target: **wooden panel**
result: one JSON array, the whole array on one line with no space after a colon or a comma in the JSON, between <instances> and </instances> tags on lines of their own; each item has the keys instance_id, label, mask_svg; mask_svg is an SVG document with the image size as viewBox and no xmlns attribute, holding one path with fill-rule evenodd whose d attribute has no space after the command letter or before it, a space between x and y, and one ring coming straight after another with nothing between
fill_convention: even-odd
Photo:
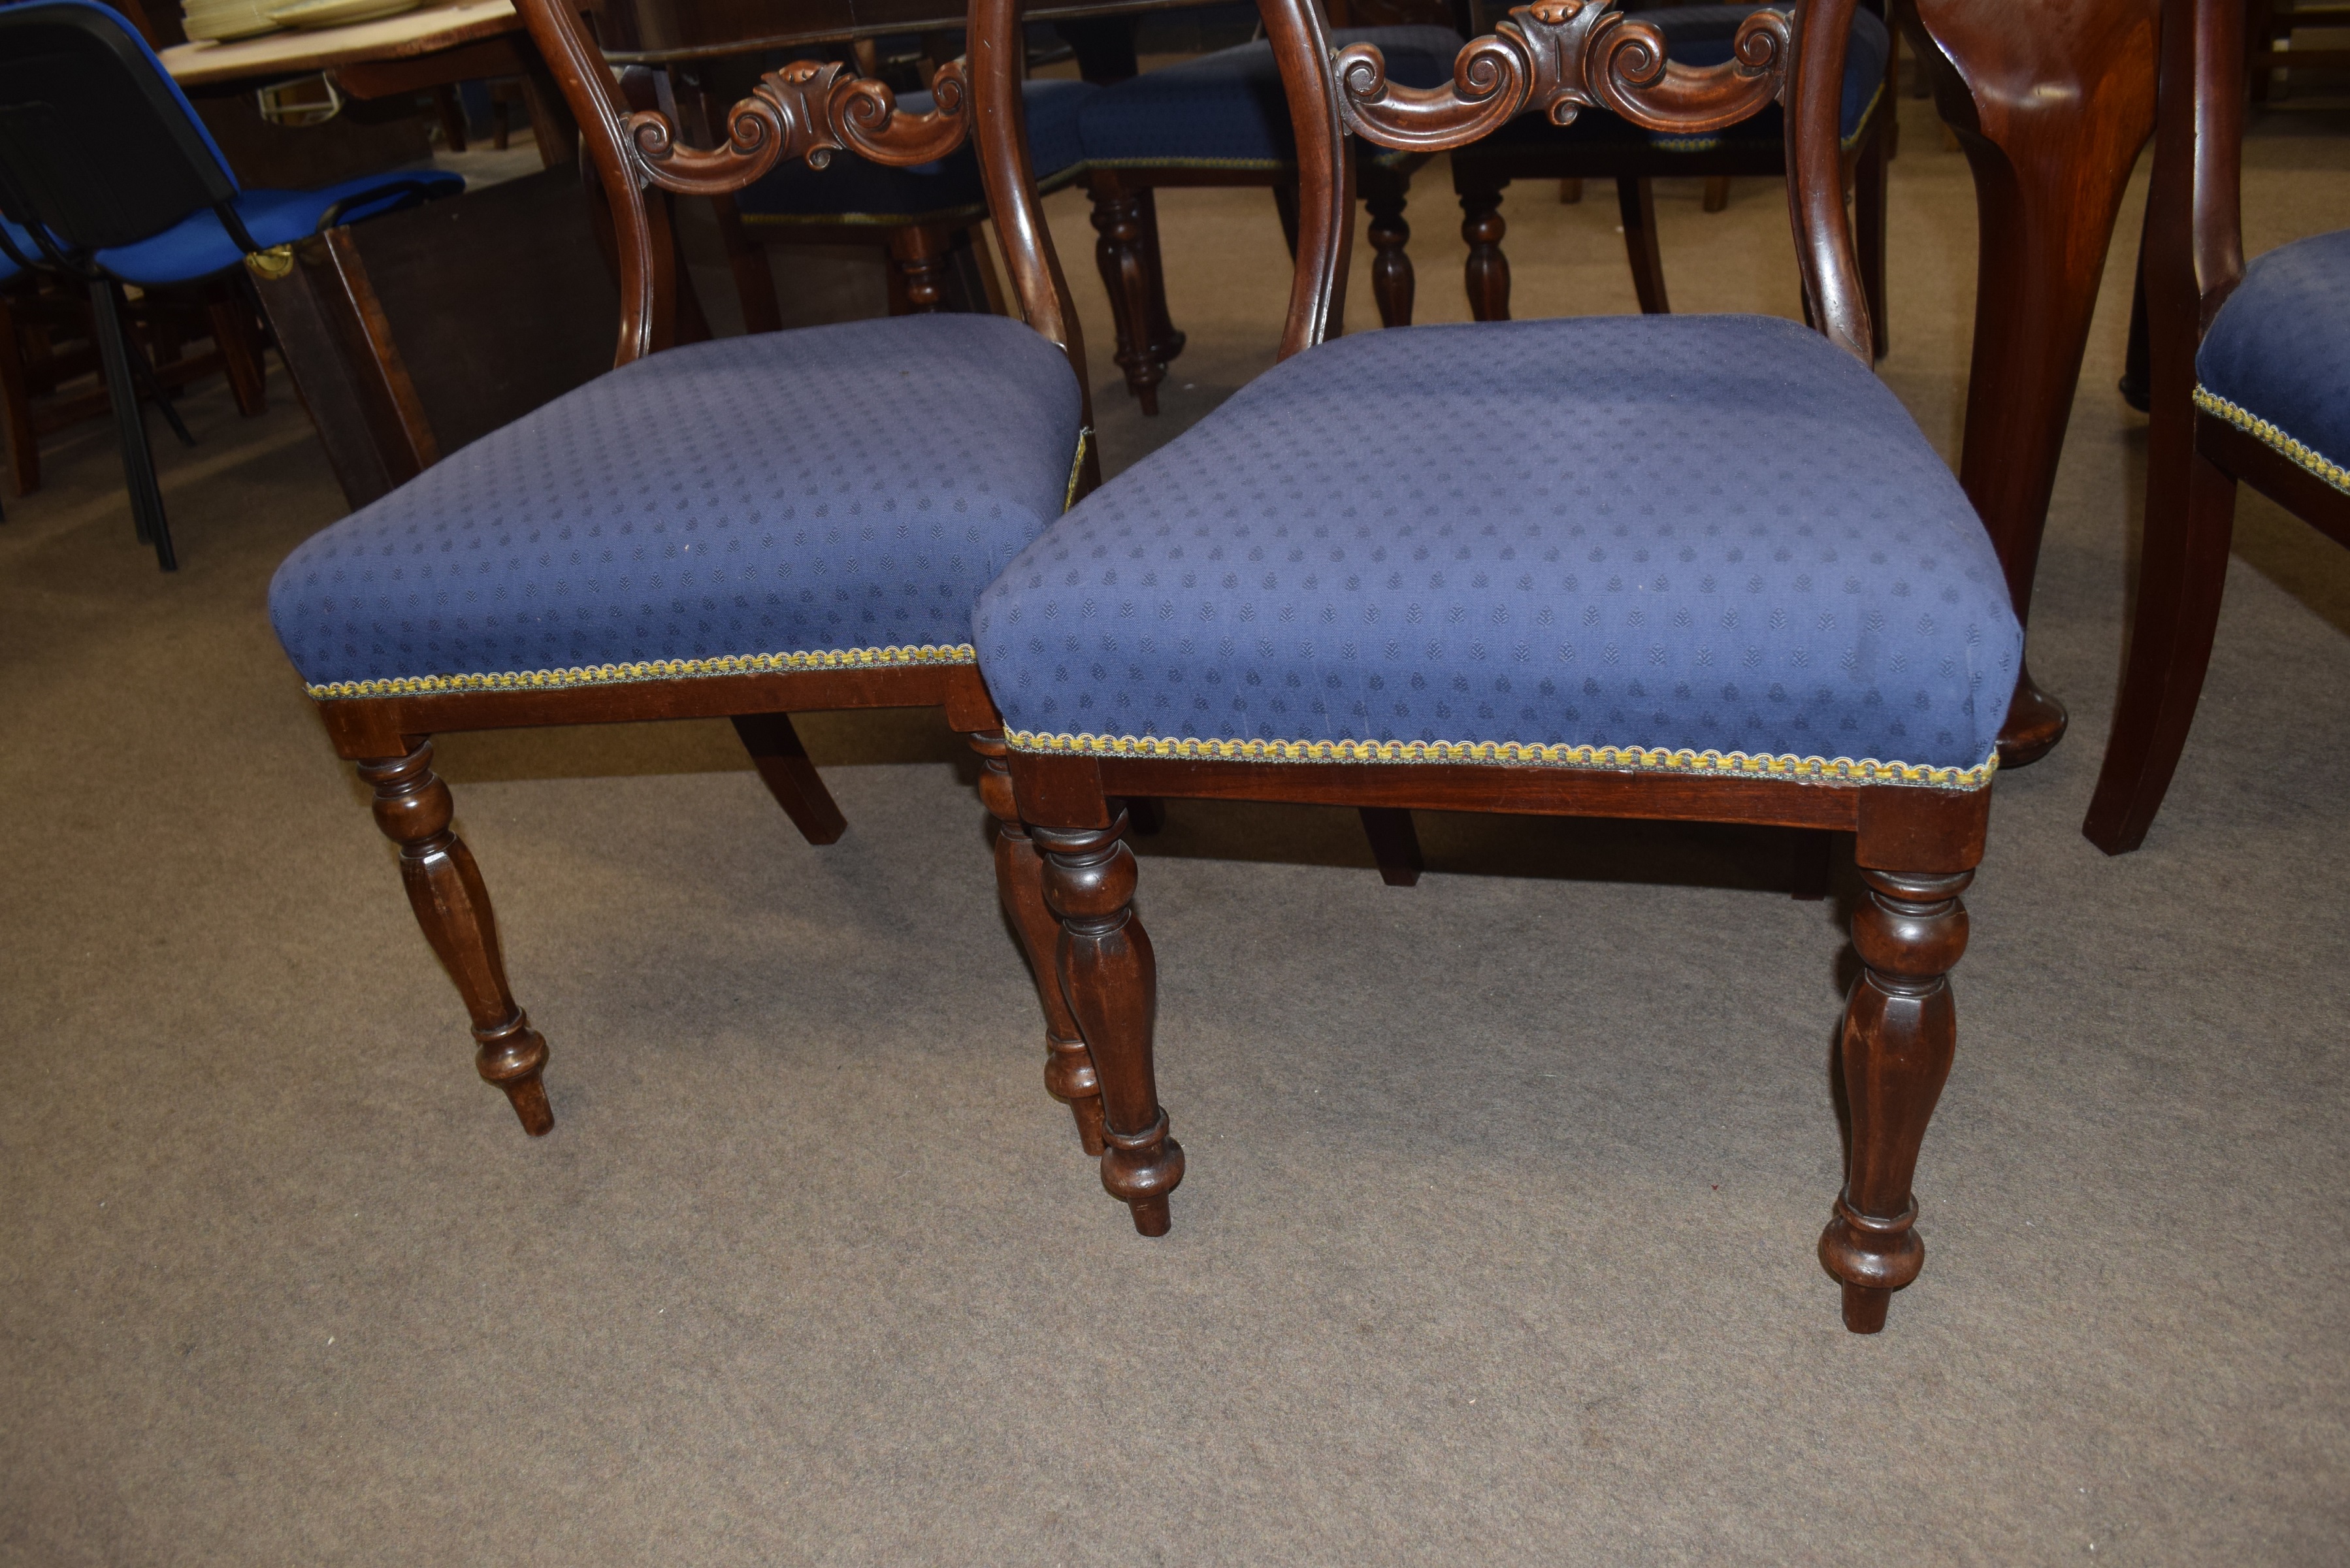
<instances>
[{"instance_id":1,"label":"wooden panel","mask_svg":"<svg viewBox=\"0 0 2350 1568\"><path fill-rule=\"evenodd\" d=\"M619 297L590 228L588 205L575 171L568 165L356 226L348 231L442 453L452 452L610 369Z\"/></svg>"}]
</instances>

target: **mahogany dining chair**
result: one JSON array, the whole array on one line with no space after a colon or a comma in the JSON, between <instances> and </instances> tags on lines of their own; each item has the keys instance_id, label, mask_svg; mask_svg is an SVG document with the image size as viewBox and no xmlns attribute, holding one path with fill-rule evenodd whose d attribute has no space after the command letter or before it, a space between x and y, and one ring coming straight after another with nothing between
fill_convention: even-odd
<instances>
[{"instance_id":1,"label":"mahogany dining chair","mask_svg":"<svg viewBox=\"0 0 2350 1568\"><path fill-rule=\"evenodd\" d=\"M2130 644L2109 741L2083 832L2106 854L2128 853L2142 845L2176 772L2196 712L2213 644L2229 563L2237 484L2248 483L2340 544L2350 545L2350 228L2287 244L2245 265L2241 252L2240 189L2243 118L2244 0L2164 0L2155 154L2141 258L2140 315L2148 358L2149 426L2144 536Z\"/></svg>"},{"instance_id":2,"label":"mahogany dining chair","mask_svg":"<svg viewBox=\"0 0 2350 1568\"><path fill-rule=\"evenodd\" d=\"M1263 0L1299 149L1301 233L1282 361L1198 424L1089 496L1019 555L973 613L980 667L1003 717L1019 814L1047 857L1045 893L1063 927L1056 961L1105 1102L1101 1180L1145 1235L1164 1234L1185 1166L1154 1077L1156 955L1139 919L1122 796L1147 795L1775 825L1851 834L1863 891L1851 928L1861 967L1844 1010L1840 1062L1851 1116L1846 1179L1819 1247L1852 1331L1874 1332L1923 1262L1910 1180L1956 1044L1950 972L1968 940L1962 895L1982 854L2001 724L2022 642L1991 541L1941 459L1869 366L1870 332L1842 194L1838 103L1854 0L1812 0L1742 22L1731 59L1706 68L1668 65L1657 29L1600 0L1537 0L1465 48L1445 88L1396 88L1372 48L1332 49L1314 0ZM1600 105L1653 130L1704 134L1785 98L1793 226L1814 329L1759 317L1615 317L1405 327L1325 341L1339 307L1351 227L1349 139L1430 152L1463 145L1532 108L1559 122ZM1017 267L1053 265L1032 197L1016 186L997 202Z\"/></svg>"},{"instance_id":3,"label":"mahogany dining chair","mask_svg":"<svg viewBox=\"0 0 2350 1568\"><path fill-rule=\"evenodd\" d=\"M451 455L297 547L270 586L271 618L336 746L370 788L376 823L395 844L412 910L470 1012L481 1076L504 1091L527 1133L546 1134L554 1121L542 1075L549 1052L509 990L484 877L452 828L452 794L432 769L432 735L441 732L721 716L733 720L770 788L811 843L831 842L844 825L794 733L792 711L936 706L983 753L982 792L1003 828L993 851L1004 903L1036 963L1048 1028L1047 1085L1071 1104L1089 1147L1100 1147L1089 1066L1050 969L1054 925L1041 900L1041 866L1019 826L1001 759L1000 724L973 667L969 610L980 588L1095 479L1079 328L1054 289L1024 280L1027 324L999 316L929 313L671 347L674 256L662 192L702 196L742 189L788 158L817 167L847 155L909 166L943 158L965 139L973 113L964 61L938 71L929 113L899 114L889 89L826 62L785 65L730 111L723 147L689 149L659 109L631 110L570 0L517 0L533 41L559 84L613 219L622 301L614 369ZM974 30L974 51L990 57L999 36Z\"/></svg>"}]
</instances>

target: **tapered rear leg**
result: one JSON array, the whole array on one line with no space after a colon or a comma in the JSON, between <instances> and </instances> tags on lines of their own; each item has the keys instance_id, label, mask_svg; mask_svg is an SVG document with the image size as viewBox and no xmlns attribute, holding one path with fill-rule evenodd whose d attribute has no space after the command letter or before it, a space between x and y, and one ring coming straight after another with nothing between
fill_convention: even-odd
<instances>
[{"instance_id":1,"label":"tapered rear leg","mask_svg":"<svg viewBox=\"0 0 2350 1568\"><path fill-rule=\"evenodd\" d=\"M471 853L450 829L452 806L448 787L431 771L432 744L427 739L404 757L360 762L358 773L374 791L373 809L380 828L400 846L401 876L418 923L456 985L471 1016L481 1076L504 1092L526 1133L537 1137L549 1132L555 1123L542 1078L549 1050L510 995L489 898Z\"/></svg>"},{"instance_id":2,"label":"tapered rear leg","mask_svg":"<svg viewBox=\"0 0 2350 1568\"><path fill-rule=\"evenodd\" d=\"M1914 1281L1921 1269L1925 1247L1913 1228L1918 1210L1910 1186L1925 1131L1951 1064L1955 1048L1955 1014L1948 976L1966 947L1969 919L1959 898L1973 873L1899 873L1861 868L1866 892L1854 919L1853 940L1864 967L1849 995L1842 1032L1841 1060L1852 1125L1846 1182L1818 1246L1823 1263L1843 1284L1845 1324L1855 1334L1881 1331L1892 1293Z\"/></svg>"},{"instance_id":3,"label":"tapered rear leg","mask_svg":"<svg viewBox=\"0 0 2350 1568\"><path fill-rule=\"evenodd\" d=\"M1101 1175L1106 1190L1128 1205L1136 1228L1145 1236L1165 1235L1170 1226L1169 1198L1184 1174L1183 1150L1169 1135L1169 1120L1157 1097L1153 1057L1156 971L1150 940L1131 909L1137 865L1123 838L1127 821L1121 809L1107 828L1045 828L1032 823L1029 833L1045 852L1045 896L1061 923L1058 960L1061 981L1099 1075L1105 1125Z\"/></svg>"},{"instance_id":4,"label":"tapered rear leg","mask_svg":"<svg viewBox=\"0 0 2350 1568\"><path fill-rule=\"evenodd\" d=\"M824 845L835 843L846 829L845 818L808 758L787 713L769 712L733 717L733 724L772 794L810 844Z\"/></svg>"},{"instance_id":5,"label":"tapered rear leg","mask_svg":"<svg viewBox=\"0 0 2350 1568\"><path fill-rule=\"evenodd\" d=\"M1825 899L1832 888L1835 847L1837 836L1830 830L1791 829L1790 896L1798 901L1819 901Z\"/></svg>"},{"instance_id":6,"label":"tapered rear leg","mask_svg":"<svg viewBox=\"0 0 2350 1568\"><path fill-rule=\"evenodd\" d=\"M1070 1106L1085 1152L1098 1157L1105 1149L1100 1085L1089 1052L1062 988L1058 972L1059 922L1045 898L1045 861L1020 818L1006 763L1006 746L1001 734L972 734L970 743L982 758L981 795L996 822L994 857L1000 899L1028 958L1045 1019L1047 1056L1045 1077L1046 1090Z\"/></svg>"},{"instance_id":7,"label":"tapered rear leg","mask_svg":"<svg viewBox=\"0 0 2350 1568\"><path fill-rule=\"evenodd\" d=\"M2216 634L2228 567L2236 495L2236 482L2199 451L2192 453L2184 496L2149 495L2129 649L2103 764L2083 828L2085 836L2110 856L2134 850L2143 842L2175 774L2199 704ZM2152 440L2179 445L2194 440L2189 431L2157 428ZM2168 452L2149 462L2152 478L2160 483L2176 465Z\"/></svg>"},{"instance_id":8,"label":"tapered rear leg","mask_svg":"<svg viewBox=\"0 0 2350 1568\"><path fill-rule=\"evenodd\" d=\"M1385 885L1391 887L1411 887L1417 883L1425 867L1410 811L1406 808L1365 806L1357 809Z\"/></svg>"},{"instance_id":9,"label":"tapered rear leg","mask_svg":"<svg viewBox=\"0 0 2350 1568\"><path fill-rule=\"evenodd\" d=\"M1669 314L1657 229L1652 182L1648 179L1626 176L1616 180L1627 256L1639 305L1643 314Z\"/></svg>"}]
</instances>

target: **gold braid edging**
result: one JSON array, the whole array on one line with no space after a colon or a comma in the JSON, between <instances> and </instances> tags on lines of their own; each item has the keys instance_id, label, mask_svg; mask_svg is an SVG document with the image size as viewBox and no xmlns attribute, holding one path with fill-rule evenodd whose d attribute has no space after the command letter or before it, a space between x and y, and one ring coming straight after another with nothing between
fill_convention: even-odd
<instances>
[{"instance_id":1,"label":"gold braid edging","mask_svg":"<svg viewBox=\"0 0 2350 1568\"><path fill-rule=\"evenodd\" d=\"M306 686L307 691L316 701L474 691L543 690L664 680L813 670L975 663L975 649L967 644L951 646L890 647L772 654L722 656L709 659L652 661L560 670L388 679Z\"/></svg>"},{"instance_id":2,"label":"gold braid edging","mask_svg":"<svg viewBox=\"0 0 2350 1568\"><path fill-rule=\"evenodd\" d=\"M1953 789L1976 789L1989 784L1997 767L1996 752L1970 769L1875 760L1604 746L1544 745L1513 742L1221 740L1189 738L1051 734L1006 730L1008 746L1021 752L1187 760L1284 763L1468 763L1546 766L1848 783L1915 784Z\"/></svg>"},{"instance_id":3,"label":"gold braid edging","mask_svg":"<svg viewBox=\"0 0 2350 1568\"><path fill-rule=\"evenodd\" d=\"M1080 429L1065 493L1064 514L1072 507L1076 499L1088 444L1093 432L1090 425Z\"/></svg>"},{"instance_id":4,"label":"gold braid edging","mask_svg":"<svg viewBox=\"0 0 2350 1568\"><path fill-rule=\"evenodd\" d=\"M2350 493L2350 471L2286 433L2283 430L2199 385L2192 395L2196 408L2224 421L2274 449L2299 465L2343 492Z\"/></svg>"}]
</instances>

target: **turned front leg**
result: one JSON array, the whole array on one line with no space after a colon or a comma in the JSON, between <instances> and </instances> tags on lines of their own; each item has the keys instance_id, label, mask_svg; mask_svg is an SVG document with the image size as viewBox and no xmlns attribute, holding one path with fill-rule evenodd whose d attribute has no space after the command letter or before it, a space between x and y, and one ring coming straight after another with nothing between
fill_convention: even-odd
<instances>
[{"instance_id":1,"label":"turned front leg","mask_svg":"<svg viewBox=\"0 0 2350 1568\"><path fill-rule=\"evenodd\" d=\"M490 901L471 853L449 828L453 807L446 784L431 770L432 743L425 740L405 757L361 762L358 773L374 790L373 809L379 827L400 846L401 876L418 922L455 983L471 1014L479 1073L506 1095L525 1131L536 1137L550 1131L555 1122L541 1077L549 1049L511 997L502 962Z\"/></svg>"},{"instance_id":2,"label":"turned front leg","mask_svg":"<svg viewBox=\"0 0 2350 1568\"><path fill-rule=\"evenodd\" d=\"M1842 1064L1851 1117L1851 1145L1846 1186L1819 1244L1822 1262L1843 1283L1845 1323L1856 1334L1882 1329L1891 1294L1918 1277L1925 1254L1910 1186L1922 1139L1953 1059L1956 1019L1948 974L1965 950L1969 919L1959 898L1973 873L1918 874L1860 869L1866 891L1853 922L1854 943L1865 968L1848 997L1842 1034Z\"/></svg>"},{"instance_id":3,"label":"turned front leg","mask_svg":"<svg viewBox=\"0 0 2350 1568\"><path fill-rule=\"evenodd\" d=\"M1100 1087L1090 1054L1063 992L1058 971L1060 925L1045 898L1045 860L1019 817L1006 760L1006 747L1001 734L973 734L969 741L983 760L979 792L996 822L994 857L1000 899L1029 960L1046 1023L1045 1087L1070 1106L1086 1153L1098 1157L1105 1149Z\"/></svg>"},{"instance_id":4,"label":"turned front leg","mask_svg":"<svg viewBox=\"0 0 2350 1568\"><path fill-rule=\"evenodd\" d=\"M1137 1230L1146 1236L1164 1235L1171 1225L1169 1199L1183 1175L1184 1157L1157 1096L1152 1051L1155 1002L1155 961L1149 937L1130 909L1137 878L1136 863L1123 838L1127 818L1121 810L1108 827L1097 829L1029 829L1045 853L1045 897L1062 924L1057 960L1061 981L1098 1075L1105 1126L1101 1173L1106 1190L1129 1206Z\"/></svg>"}]
</instances>

